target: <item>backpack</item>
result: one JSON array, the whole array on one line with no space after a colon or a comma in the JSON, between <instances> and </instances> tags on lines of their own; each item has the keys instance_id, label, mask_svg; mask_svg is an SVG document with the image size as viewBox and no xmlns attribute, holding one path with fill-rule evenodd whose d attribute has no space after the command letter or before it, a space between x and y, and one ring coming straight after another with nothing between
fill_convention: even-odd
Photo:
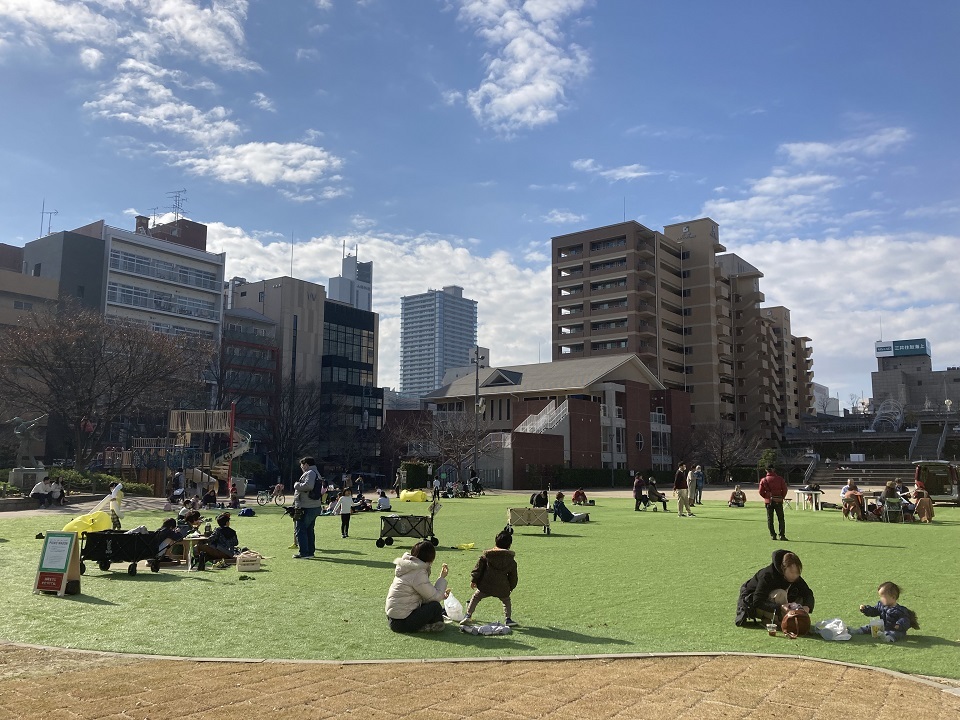
<instances>
[{"instance_id":1,"label":"backpack","mask_svg":"<svg viewBox=\"0 0 960 720\"><path fill-rule=\"evenodd\" d=\"M315 471L311 470L314 480L313 486L307 494L310 499L316 501L322 499L324 492L324 484Z\"/></svg>"},{"instance_id":2,"label":"backpack","mask_svg":"<svg viewBox=\"0 0 960 720\"><path fill-rule=\"evenodd\" d=\"M801 608L795 609L788 609L787 605L782 606L783 616L781 623L781 628L790 638L806 635L810 632L811 624L810 617L806 610Z\"/></svg>"}]
</instances>

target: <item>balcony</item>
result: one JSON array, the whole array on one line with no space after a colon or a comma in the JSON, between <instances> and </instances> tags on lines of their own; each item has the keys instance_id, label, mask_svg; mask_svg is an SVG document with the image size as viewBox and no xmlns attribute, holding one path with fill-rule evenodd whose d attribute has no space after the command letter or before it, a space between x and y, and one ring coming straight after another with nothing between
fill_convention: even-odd
<instances>
[{"instance_id":1,"label":"balcony","mask_svg":"<svg viewBox=\"0 0 960 720\"><path fill-rule=\"evenodd\" d=\"M654 278L656 275L656 269L652 262L640 259L637 264L637 272L642 276Z\"/></svg>"},{"instance_id":2,"label":"balcony","mask_svg":"<svg viewBox=\"0 0 960 720\"><path fill-rule=\"evenodd\" d=\"M656 297L656 289L652 284L642 280L637 282L636 291L642 296L654 298Z\"/></svg>"},{"instance_id":3,"label":"balcony","mask_svg":"<svg viewBox=\"0 0 960 720\"><path fill-rule=\"evenodd\" d=\"M580 305L568 306L559 308L559 313L560 317L565 317L579 315L583 315L583 306L581 303Z\"/></svg>"},{"instance_id":4,"label":"balcony","mask_svg":"<svg viewBox=\"0 0 960 720\"><path fill-rule=\"evenodd\" d=\"M559 299L565 298L573 296L578 296L583 294L583 284L574 285L563 287L559 287L557 291Z\"/></svg>"},{"instance_id":5,"label":"balcony","mask_svg":"<svg viewBox=\"0 0 960 720\"><path fill-rule=\"evenodd\" d=\"M558 249L557 254L558 260L569 260L581 258L583 255L583 246L581 243L580 245L570 246Z\"/></svg>"},{"instance_id":6,"label":"balcony","mask_svg":"<svg viewBox=\"0 0 960 720\"><path fill-rule=\"evenodd\" d=\"M624 313L627 309L627 302L625 298L620 301L615 301L595 303L590 306L590 316L596 316L613 313Z\"/></svg>"},{"instance_id":7,"label":"balcony","mask_svg":"<svg viewBox=\"0 0 960 720\"><path fill-rule=\"evenodd\" d=\"M624 273L628 268L625 256L614 260L591 263L589 268L590 276L595 277L615 273Z\"/></svg>"},{"instance_id":8,"label":"balcony","mask_svg":"<svg viewBox=\"0 0 960 720\"><path fill-rule=\"evenodd\" d=\"M653 242L646 240L638 240L636 247L636 249L640 256L646 258L651 258L655 257L655 248Z\"/></svg>"}]
</instances>

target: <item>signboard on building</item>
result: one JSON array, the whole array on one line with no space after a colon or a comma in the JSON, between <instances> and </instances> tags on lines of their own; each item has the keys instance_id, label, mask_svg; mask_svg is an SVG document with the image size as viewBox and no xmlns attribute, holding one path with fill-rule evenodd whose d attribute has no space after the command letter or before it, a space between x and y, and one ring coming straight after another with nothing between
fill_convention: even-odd
<instances>
[{"instance_id":1,"label":"signboard on building","mask_svg":"<svg viewBox=\"0 0 960 720\"><path fill-rule=\"evenodd\" d=\"M931 350L930 343L925 339L910 339L908 340L886 341L877 341L875 344L875 357L894 357L924 355L931 356Z\"/></svg>"}]
</instances>

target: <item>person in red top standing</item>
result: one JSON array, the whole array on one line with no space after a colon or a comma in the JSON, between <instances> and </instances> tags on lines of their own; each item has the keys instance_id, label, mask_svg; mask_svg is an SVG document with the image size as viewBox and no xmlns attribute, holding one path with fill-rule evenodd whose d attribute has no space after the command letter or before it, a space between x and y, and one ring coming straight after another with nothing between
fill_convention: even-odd
<instances>
[{"instance_id":1,"label":"person in red top standing","mask_svg":"<svg viewBox=\"0 0 960 720\"><path fill-rule=\"evenodd\" d=\"M759 482L759 494L763 498L766 508L768 529L773 540L778 540L777 536L774 532L773 515L777 514L779 529L779 540L787 541L785 534L785 521L783 507L785 497L787 493L787 485L784 479L776 473L775 468L767 467L766 476Z\"/></svg>"}]
</instances>

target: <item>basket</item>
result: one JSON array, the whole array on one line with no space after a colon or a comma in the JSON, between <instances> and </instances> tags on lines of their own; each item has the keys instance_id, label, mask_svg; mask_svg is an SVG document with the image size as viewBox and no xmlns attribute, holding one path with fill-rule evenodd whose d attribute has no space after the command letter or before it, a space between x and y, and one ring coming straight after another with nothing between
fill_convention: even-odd
<instances>
[{"instance_id":1,"label":"basket","mask_svg":"<svg viewBox=\"0 0 960 720\"><path fill-rule=\"evenodd\" d=\"M259 553L247 552L236 556L236 565L238 572L256 572L261 570L261 565L262 557Z\"/></svg>"}]
</instances>

